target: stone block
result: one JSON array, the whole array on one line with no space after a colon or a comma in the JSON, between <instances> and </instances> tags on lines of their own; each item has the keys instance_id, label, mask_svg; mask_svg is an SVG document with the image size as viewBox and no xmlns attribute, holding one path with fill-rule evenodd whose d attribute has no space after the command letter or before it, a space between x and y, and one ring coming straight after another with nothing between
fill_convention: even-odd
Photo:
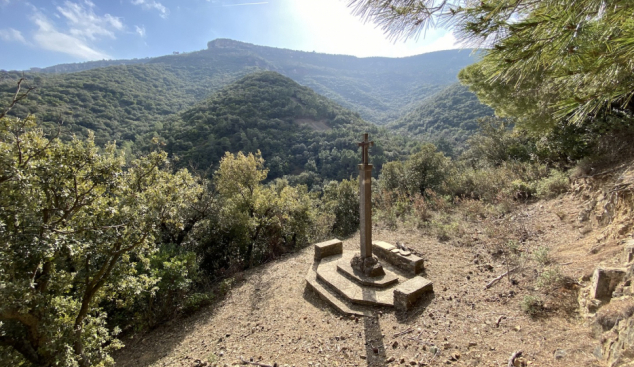
<instances>
[{"instance_id":1,"label":"stone block","mask_svg":"<svg viewBox=\"0 0 634 367\"><path fill-rule=\"evenodd\" d=\"M343 253L342 241L337 239L333 239L331 240L315 244L314 246L315 250L314 259L318 261L325 257L341 254Z\"/></svg>"},{"instance_id":2,"label":"stone block","mask_svg":"<svg viewBox=\"0 0 634 367\"><path fill-rule=\"evenodd\" d=\"M416 276L400 285L393 291L394 295L394 306L397 310L404 311L411 309L418 300L426 293L433 292L433 285L431 281L420 276Z\"/></svg>"},{"instance_id":3,"label":"stone block","mask_svg":"<svg viewBox=\"0 0 634 367\"><path fill-rule=\"evenodd\" d=\"M421 258L413 254L403 255L401 251L394 246L386 242L380 241L373 241L373 253L389 262L393 265L396 266L413 275L418 274L424 270L424 260Z\"/></svg>"},{"instance_id":4,"label":"stone block","mask_svg":"<svg viewBox=\"0 0 634 367\"><path fill-rule=\"evenodd\" d=\"M608 300L612 298L612 294L618 285L624 278L627 273L627 269L623 268L597 268L593 274L592 283L592 287L590 291L590 297L601 300Z\"/></svg>"},{"instance_id":5,"label":"stone block","mask_svg":"<svg viewBox=\"0 0 634 367\"><path fill-rule=\"evenodd\" d=\"M624 249L624 261L626 264L631 262L634 261L634 240L630 240L626 242Z\"/></svg>"}]
</instances>

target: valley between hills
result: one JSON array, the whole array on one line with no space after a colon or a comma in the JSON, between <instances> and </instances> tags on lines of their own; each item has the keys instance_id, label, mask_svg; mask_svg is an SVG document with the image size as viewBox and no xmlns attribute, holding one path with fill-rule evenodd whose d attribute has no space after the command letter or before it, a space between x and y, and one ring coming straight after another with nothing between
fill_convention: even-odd
<instances>
[{"instance_id":1,"label":"valley between hills","mask_svg":"<svg viewBox=\"0 0 634 367\"><path fill-rule=\"evenodd\" d=\"M136 60L106 60L0 73L0 138L0 298L0 364L15 366L297 366L625 366L633 364L634 320L633 121L628 103L563 122L548 100L569 98L569 92L530 85L518 90L486 75L484 52L455 49L402 58L359 58L265 47L219 38L200 51ZM344 316L306 287L306 273L313 261L313 243L339 237L347 251L359 247L359 141L366 132L375 143L370 149L373 239L402 244L426 260L424 276L433 282L435 291L407 312L366 307L367 317Z\"/></svg>"}]
</instances>

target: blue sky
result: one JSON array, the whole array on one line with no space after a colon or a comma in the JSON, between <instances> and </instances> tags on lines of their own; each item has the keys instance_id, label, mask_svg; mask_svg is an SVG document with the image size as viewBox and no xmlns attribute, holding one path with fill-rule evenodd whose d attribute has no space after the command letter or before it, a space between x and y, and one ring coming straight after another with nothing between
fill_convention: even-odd
<instances>
[{"instance_id":1,"label":"blue sky","mask_svg":"<svg viewBox=\"0 0 634 367\"><path fill-rule=\"evenodd\" d=\"M105 59L140 58L204 49L208 41L218 38L227 38L260 45L326 53L355 55L360 57L375 56L401 57L444 49L456 48L454 35L442 29L428 31L424 38L395 43L387 40L382 31L352 15L346 0L115 0L106 1L86 0L41 1L33 0L0 0L0 69L19 70L63 63Z\"/></svg>"}]
</instances>

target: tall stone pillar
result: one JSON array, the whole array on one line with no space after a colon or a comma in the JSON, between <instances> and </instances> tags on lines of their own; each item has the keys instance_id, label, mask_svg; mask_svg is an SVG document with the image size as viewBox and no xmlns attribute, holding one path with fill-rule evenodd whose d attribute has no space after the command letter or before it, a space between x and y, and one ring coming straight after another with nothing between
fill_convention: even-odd
<instances>
[{"instance_id":1,"label":"tall stone pillar","mask_svg":"<svg viewBox=\"0 0 634 367\"><path fill-rule=\"evenodd\" d=\"M380 276L385 274L383 269L377 258L372 255L372 223L371 180L372 170L373 166L369 164L369 147L373 146L373 142L368 140L368 134L364 134L364 141L358 144L362 149L362 162L359 166L360 223L360 254L356 254L351 261L351 265L354 269L363 273L367 276Z\"/></svg>"},{"instance_id":2,"label":"tall stone pillar","mask_svg":"<svg viewBox=\"0 0 634 367\"><path fill-rule=\"evenodd\" d=\"M360 206L359 212L360 216L360 254L363 259L370 257L372 257L372 214L371 191L371 178L373 166L369 164L365 165L360 163L359 168L359 184Z\"/></svg>"}]
</instances>

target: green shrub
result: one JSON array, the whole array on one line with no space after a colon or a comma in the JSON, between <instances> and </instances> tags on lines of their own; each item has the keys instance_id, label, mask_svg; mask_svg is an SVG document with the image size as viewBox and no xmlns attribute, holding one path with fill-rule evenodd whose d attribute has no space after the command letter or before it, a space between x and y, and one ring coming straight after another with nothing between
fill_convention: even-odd
<instances>
[{"instance_id":1,"label":"green shrub","mask_svg":"<svg viewBox=\"0 0 634 367\"><path fill-rule=\"evenodd\" d=\"M520 304L522 311L531 316L535 316L542 310L543 306L543 302L537 297L528 295L523 298Z\"/></svg>"},{"instance_id":2,"label":"green shrub","mask_svg":"<svg viewBox=\"0 0 634 367\"><path fill-rule=\"evenodd\" d=\"M225 296L231 289L234 283L234 279L232 278L228 278L221 281L219 288L219 292L221 296Z\"/></svg>"},{"instance_id":3,"label":"green shrub","mask_svg":"<svg viewBox=\"0 0 634 367\"><path fill-rule=\"evenodd\" d=\"M480 220L486 218L487 209L484 203L480 200L466 198L460 200L460 208L462 212L465 219L469 221L473 221Z\"/></svg>"},{"instance_id":4,"label":"green shrub","mask_svg":"<svg viewBox=\"0 0 634 367\"><path fill-rule=\"evenodd\" d=\"M538 181L536 185L536 195L541 198L552 198L557 196L568 191L569 187L569 179L565 172L555 170L551 170L550 174L549 176Z\"/></svg>"},{"instance_id":5,"label":"green shrub","mask_svg":"<svg viewBox=\"0 0 634 367\"><path fill-rule=\"evenodd\" d=\"M545 270L539 275L537 279L537 283L536 283L539 288L546 289L554 288L562 283L562 281L565 279L558 268L551 268L546 270Z\"/></svg>"},{"instance_id":6,"label":"green shrub","mask_svg":"<svg viewBox=\"0 0 634 367\"><path fill-rule=\"evenodd\" d=\"M515 199L520 200L525 200L531 198L535 194L536 190L534 183L528 183L524 181L518 179L511 182L510 187L508 191L509 195Z\"/></svg>"},{"instance_id":7,"label":"green shrub","mask_svg":"<svg viewBox=\"0 0 634 367\"><path fill-rule=\"evenodd\" d=\"M348 236L358 230L359 226L359 190L357 182L353 180L342 180L341 182L331 181L324 186L324 192L323 199L326 209L335 214L335 219L332 231L336 236Z\"/></svg>"},{"instance_id":8,"label":"green shrub","mask_svg":"<svg viewBox=\"0 0 634 367\"><path fill-rule=\"evenodd\" d=\"M376 215L378 220L382 223L388 228L393 230L397 228L398 217L397 217L395 208L391 207L383 210L377 211Z\"/></svg>"},{"instance_id":9,"label":"green shrub","mask_svg":"<svg viewBox=\"0 0 634 367\"><path fill-rule=\"evenodd\" d=\"M185 300L183 304L183 308L182 309L185 314L192 314L197 311L202 307L209 305L212 303L215 297L213 293L193 293L188 296Z\"/></svg>"},{"instance_id":10,"label":"green shrub","mask_svg":"<svg viewBox=\"0 0 634 367\"><path fill-rule=\"evenodd\" d=\"M551 260L549 252L549 248L544 246L540 246L538 249L533 252L533 258L536 262L542 266L544 266L550 264L552 260Z\"/></svg>"}]
</instances>

